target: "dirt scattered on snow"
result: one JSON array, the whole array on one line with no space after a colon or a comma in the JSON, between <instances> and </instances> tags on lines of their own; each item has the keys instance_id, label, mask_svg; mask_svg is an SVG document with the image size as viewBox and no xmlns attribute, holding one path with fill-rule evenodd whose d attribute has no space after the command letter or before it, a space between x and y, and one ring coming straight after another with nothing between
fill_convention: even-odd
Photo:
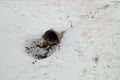
<instances>
[{"instance_id":1,"label":"dirt scattered on snow","mask_svg":"<svg viewBox=\"0 0 120 80\"><path fill-rule=\"evenodd\" d=\"M59 44L61 40L62 36L62 34L60 33L55 32L55 31L51 29L47 31L46 31L42 37L40 39L36 39L31 41L30 40L28 41L27 39L25 47L25 52L30 56L31 56L36 59L44 59L48 57L53 53L60 48L60 45ZM32 62L33 64L36 62Z\"/></svg>"}]
</instances>

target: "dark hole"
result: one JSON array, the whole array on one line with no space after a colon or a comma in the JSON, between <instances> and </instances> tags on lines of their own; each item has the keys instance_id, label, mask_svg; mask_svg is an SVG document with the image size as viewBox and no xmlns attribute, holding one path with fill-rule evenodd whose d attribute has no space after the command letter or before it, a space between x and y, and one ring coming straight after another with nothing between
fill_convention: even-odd
<instances>
[{"instance_id":1,"label":"dark hole","mask_svg":"<svg viewBox=\"0 0 120 80\"><path fill-rule=\"evenodd\" d=\"M53 45L58 44L58 37L54 31L48 30L48 32L47 30L43 36L44 41L45 39L45 44L48 45Z\"/></svg>"}]
</instances>

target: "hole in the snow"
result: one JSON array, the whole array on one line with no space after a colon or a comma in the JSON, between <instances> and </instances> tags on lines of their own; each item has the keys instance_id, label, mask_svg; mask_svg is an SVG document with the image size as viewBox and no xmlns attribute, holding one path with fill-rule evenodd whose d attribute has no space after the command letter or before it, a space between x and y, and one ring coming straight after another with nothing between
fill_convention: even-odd
<instances>
[{"instance_id":1,"label":"hole in the snow","mask_svg":"<svg viewBox=\"0 0 120 80\"><path fill-rule=\"evenodd\" d=\"M59 44L60 42L64 32L59 33L52 29L48 30L47 30L40 39L38 39L30 41L26 41L25 52L29 55L36 59L42 59L46 58L56 51L59 47Z\"/></svg>"}]
</instances>

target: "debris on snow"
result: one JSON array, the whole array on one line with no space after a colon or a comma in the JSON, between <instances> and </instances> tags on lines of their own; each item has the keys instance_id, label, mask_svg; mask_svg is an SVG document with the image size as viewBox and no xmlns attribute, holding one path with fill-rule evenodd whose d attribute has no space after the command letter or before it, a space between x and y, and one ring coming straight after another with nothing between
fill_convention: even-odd
<instances>
[{"instance_id":1,"label":"debris on snow","mask_svg":"<svg viewBox=\"0 0 120 80\"><path fill-rule=\"evenodd\" d=\"M29 41L25 41L27 42L27 44L25 48L25 52L31 56L36 59L42 59L46 58L52 54L50 53L54 53L59 46L59 44L61 40L61 39L63 36L63 32L59 33L52 29L50 29L46 31L41 38L41 39L36 40L32 41L29 43ZM35 63L33 62L32 62L33 64Z\"/></svg>"}]
</instances>

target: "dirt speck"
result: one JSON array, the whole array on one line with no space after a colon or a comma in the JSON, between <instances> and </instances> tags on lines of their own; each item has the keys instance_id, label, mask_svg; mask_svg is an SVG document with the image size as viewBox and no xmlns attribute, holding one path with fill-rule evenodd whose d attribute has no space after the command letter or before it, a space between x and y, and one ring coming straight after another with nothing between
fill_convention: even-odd
<instances>
[{"instance_id":1,"label":"dirt speck","mask_svg":"<svg viewBox=\"0 0 120 80\"><path fill-rule=\"evenodd\" d=\"M93 58L96 64L98 64L99 60L99 57L97 56Z\"/></svg>"},{"instance_id":2,"label":"dirt speck","mask_svg":"<svg viewBox=\"0 0 120 80\"><path fill-rule=\"evenodd\" d=\"M107 68L110 68L109 64L108 66L107 64Z\"/></svg>"},{"instance_id":3,"label":"dirt speck","mask_svg":"<svg viewBox=\"0 0 120 80\"><path fill-rule=\"evenodd\" d=\"M110 7L109 3L108 5L107 3L104 7L104 9L106 9Z\"/></svg>"}]
</instances>

